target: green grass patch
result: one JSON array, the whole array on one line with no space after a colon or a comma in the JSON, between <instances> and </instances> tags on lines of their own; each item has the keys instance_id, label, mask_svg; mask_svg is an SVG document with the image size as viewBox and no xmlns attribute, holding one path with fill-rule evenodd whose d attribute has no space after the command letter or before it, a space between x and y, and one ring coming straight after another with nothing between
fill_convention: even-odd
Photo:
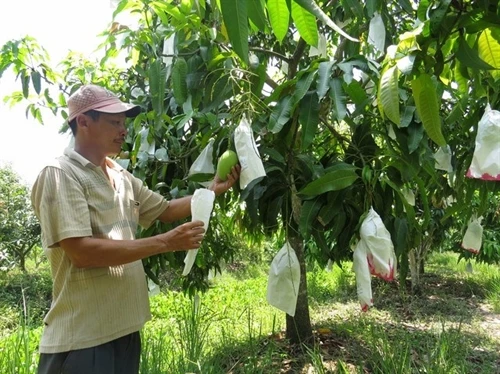
<instances>
[{"instance_id":1,"label":"green grass patch","mask_svg":"<svg viewBox=\"0 0 500 374\"><path fill-rule=\"evenodd\" d=\"M268 265L254 266L228 265L224 274L215 278L209 291L191 298L178 291L163 287L161 293L151 298L152 319L142 331L143 349L141 359L141 374L170 373L242 373L409 373L481 373L496 373L500 364L500 330L498 310L498 297L500 289L500 270L495 266L474 264L470 273L463 262L457 263L457 254L437 253L430 256L422 282L422 289L418 296L409 294L407 286L373 279L374 307L365 313L361 312L356 295L355 279L349 262L329 270L312 267L308 273L308 286L311 318L314 330L314 344L308 347L289 345L284 337L285 315L268 304L266 300ZM3 314L3 326L9 326L0 339L0 373L35 373L38 341L41 333L41 319L37 316L45 308L47 289L46 270L37 273L38 278L25 274L16 274L2 278L1 306L10 312ZM23 318L24 311L36 311L37 317Z\"/></svg>"}]
</instances>

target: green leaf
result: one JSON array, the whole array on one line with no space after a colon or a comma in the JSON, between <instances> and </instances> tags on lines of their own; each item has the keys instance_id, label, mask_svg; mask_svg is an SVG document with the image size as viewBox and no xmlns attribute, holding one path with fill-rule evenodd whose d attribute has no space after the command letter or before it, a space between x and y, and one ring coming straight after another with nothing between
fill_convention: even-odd
<instances>
[{"instance_id":1,"label":"green leaf","mask_svg":"<svg viewBox=\"0 0 500 374\"><path fill-rule=\"evenodd\" d=\"M36 93L39 94L40 94L41 90L41 77L40 73L34 70L31 73L31 77L32 83Z\"/></svg>"},{"instance_id":2,"label":"green leaf","mask_svg":"<svg viewBox=\"0 0 500 374\"><path fill-rule=\"evenodd\" d=\"M368 17L371 18L372 18L374 14L377 10L377 8L380 4L378 0L366 0L366 5L365 5Z\"/></svg>"},{"instance_id":3,"label":"green leaf","mask_svg":"<svg viewBox=\"0 0 500 374\"><path fill-rule=\"evenodd\" d=\"M470 68L482 70L490 70L495 68L484 61L479 57L478 52L470 47L465 39L466 38L461 37L459 41L459 45L458 50L456 56L459 61L464 65Z\"/></svg>"},{"instance_id":4,"label":"green leaf","mask_svg":"<svg viewBox=\"0 0 500 374\"><path fill-rule=\"evenodd\" d=\"M299 229L304 239L306 240L310 237L312 228L316 220L320 209L322 205L321 199L317 198L316 199L304 201L302 205Z\"/></svg>"},{"instance_id":5,"label":"green leaf","mask_svg":"<svg viewBox=\"0 0 500 374\"><path fill-rule=\"evenodd\" d=\"M364 16L362 3L358 0L344 0L342 1L344 9L350 11L355 17L359 19L363 19Z\"/></svg>"},{"instance_id":6,"label":"green leaf","mask_svg":"<svg viewBox=\"0 0 500 374\"><path fill-rule=\"evenodd\" d=\"M318 215L318 219L320 223L324 226L329 225L332 221L339 213L342 209L342 200L343 199L339 198L340 194L339 192L330 192L327 197L328 202L322 207Z\"/></svg>"},{"instance_id":7,"label":"green leaf","mask_svg":"<svg viewBox=\"0 0 500 374\"><path fill-rule=\"evenodd\" d=\"M414 152L418 147L423 137L423 126L417 123L412 123L408 128L408 149L410 154Z\"/></svg>"},{"instance_id":8,"label":"green leaf","mask_svg":"<svg viewBox=\"0 0 500 374\"><path fill-rule=\"evenodd\" d=\"M479 37L478 42L479 57L488 64L497 70L491 72L491 74L496 81L500 78L500 28L493 29L489 28L484 30Z\"/></svg>"},{"instance_id":9,"label":"green leaf","mask_svg":"<svg viewBox=\"0 0 500 374\"><path fill-rule=\"evenodd\" d=\"M356 107L361 106L359 107L366 105L368 98L366 91L359 81L353 80L351 82L344 87L345 86L342 86L345 91L352 100L356 105Z\"/></svg>"},{"instance_id":10,"label":"green leaf","mask_svg":"<svg viewBox=\"0 0 500 374\"><path fill-rule=\"evenodd\" d=\"M442 24L448 11L449 6L452 0L439 0L439 5L430 11L430 28L431 32L435 35L439 33L439 31L443 29Z\"/></svg>"},{"instance_id":11,"label":"green leaf","mask_svg":"<svg viewBox=\"0 0 500 374\"><path fill-rule=\"evenodd\" d=\"M352 185L358 178L356 171L357 168L351 165L343 163L339 163L331 168L329 172L312 182L306 185L299 193L304 195L315 196L331 191L336 191L344 189Z\"/></svg>"},{"instance_id":12,"label":"green leaf","mask_svg":"<svg viewBox=\"0 0 500 374\"><path fill-rule=\"evenodd\" d=\"M292 106L292 96L286 96L274 107L270 117L270 121L268 125L268 129L273 133L277 133L280 132L284 125L289 120L291 116Z\"/></svg>"},{"instance_id":13,"label":"green leaf","mask_svg":"<svg viewBox=\"0 0 500 374\"><path fill-rule=\"evenodd\" d=\"M336 119L340 121L340 120L344 119L347 113L346 100L345 94L343 90L342 82L340 78L332 78L329 83L330 88L329 95L332 101L332 108L333 114Z\"/></svg>"},{"instance_id":14,"label":"green leaf","mask_svg":"<svg viewBox=\"0 0 500 374\"><path fill-rule=\"evenodd\" d=\"M319 64L318 72L318 76L317 89L316 91L320 100L325 96L329 88L329 83L330 81L332 68L335 63L334 61L324 61Z\"/></svg>"},{"instance_id":15,"label":"green leaf","mask_svg":"<svg viewBox=\"0 0 500 374\"><path fill-rule=\"evenodd\" d=\"M467 94L469 87L469 81L467 77L468 74L467 69L464 65L457 60L453 71L454 75L454 79L458 86L458 91L463 94Z\"/></svg>"},{"instance_id":16,"label":"green leaf","mask_svg":"<svg viewBox=\"0 0 500 374\"><path fill-rule=\"evenodd\" d=\"M300 101L299 121L302 127L302 136L301 149L306 150L311 144L317 131L319 123L319 100L317 94L313 93L314 94L307 94L301 102Z\"/></svg>"},{"instance_id":17,"label":"green leaf","mask_svg":"<svg viewBox=\"0 0 500 374\"><path fill-rule=\"evenodd\" d=\"M335 31L351 41L359 42L359 40L351 36L346 33L329 18L327 14L325 14L323 10L318 6L314 0L292 0L301 6L315 16L319 20L324 23Z\"/></svg>"},{"instance_id":18,"label":"green leaf","mask_svg":"<svg viewBox=\"0 0 500 374\"><path fill-rule=\"evenodd\" d=\"M378 100L379 109L383 117L385 116L394 123L399 126L400 124L399 99L398 82L399 76L399 72L396 66L392 66L384 71L380 80L377 100Z\"/></svg>"},{"instance_id":19,"label":"green leaf","mask_svg":"<svg viewBox=\"0 0 500 374\"><path fill-rule=\"evenodd\" d=\"M267 0L267 7L270 21L273 32L279 42L281 43L286 35L288 28L289 23L290 13L286 0Z\"/></svg>"},{"instance_id":20,"label":"green leaf","mask_svg":"<svg viewBox=\"0 0 500 374\"><path fill-rule=\"evenodd\" d=\"M405 209L407 216L407 218L410 223L410 225L414 225L415 221L415 210L413 206L409 204L406 198L403 194L401 188L394 183L388 178L387 178L383 180L387 185L391 187L395 193L395 195L399 197L400 201L403 205Z\"/></svg>"},{"instance_id":21,"label":"green leaf","mask_svg":"<svg viewBox=\"0 0 500 374\"><path fill-rule=\"evenodd\" d=\"M29 94L29 88L30 76L28 75L23 75L22 78L21 82L22 84L22 90L23 96L26 100L28 98Z\"/></svg>"},{"instance_id":22,"label":"green leaf","mask_svg":"<svg viewBox=\"0 0 500 374\"><path fill-rule=\"evenodd\" d=\"M294 94L293 97L295 103L298 103L305 95L308 91L310 87L316 76L316 71L312 71L314 72L309 72L304 74L299 80L296 85L296 89Z\"/></svg>"},{"instance_id":23,"label":"green leaf","mask_svg":"<svg viewBox=\"0 0 500 374\"><path fill-rule=\"evenodd\" d=\"M158 59L151 64L148 74L149 74L150 90L152 106L157 116L161 116L163 114L164 108L165 91L166 73L165 69L162 68L162 62Z\"/></svg>"},{"instance_id":24,"label":"green leaf","mask_svg":"<svg viewBox=\"0 0 500 374\"><path fill-rule=\"evenodd\" d=\"M411 106L405 106L404 108L403 115L402 115L399 127L401 128L408 127L413 119L416 108L417 107Z\"/></svg>"},{"instance_id":25,"label":"green leaf","mask_svg":"<svg viewBox=\"0 0 500 374\"><path fill-rule=\"evenodd\" d=\"M183 58L178 58L174 64L172 71L172 78L173 94L176 101L178 105L182 105L187 99L188 94L186 77L188 68L187 63Z\"/></svg>"},{"instance_id":26,"label":"green leaf","mask_svg":"<svg viewBox=\"0 0 500 374\"><path fill-rule=\"evenodd\" d=\"M316 17L295 2L292 2L291 7L291 12L292 18L295 24L300 35L306 42L309 45L317 47L318 45L318 32L316 20Z\"/></svg>"},{"instance_id":27,"label":"green leaf","mask_svg":"<svg viewBox=\"0 0 500 374\"><path fill-rule=\"evenodd\" d=\"M234 50L245 63L248 64L248 17L246 0L220 0L222 13L230 41Z\"/></svg>"},{"instance_id":28,"label":"green leaf","mask_svg":"<svg viewBox=\"0 0 500 374\"><path fill-rule=\"evenodd\" d=\"M439 102L435 87L430 76L424 73L414 80L412 81L411 85L418 114L422 121L425 130L430 139L434 141L438 146L446 146L446 141L441 131L441 120L439 114Z\"/></svg>"},{"instance_id":29,"label":"green leaf","mask_svg":"<svg viewBox=\"0 0 500 374\"><path fill-rule=\"evenodd\" d=\"M172 24L172 21L167 19L164 15L160 14L163 12L169 14L172 18L176 20L179 25L185 25L187 22L186 16L182 13L181 14L180 8L176 5L169 3L171 2L159 1L154 1L150 3L150 5L158 16L160 17L165 26Z\"/></svg>"},{"instance_id":30,"label":"green leaf","mask_svg":"<svg viewBox=\"0 0 500 374\"><path fill-rule=\"evenodd\" d=\"M408 232L408 224L405 218L396 217L394 221L394 232L392 236L393 241L394 245L394 249L397 256L405 252Z\"/></svg>"},{"instance_id":31,"label":"green leaf","mask_svg":"<svg viewBox=\"0 0 500 374\"><path fill-rule=\"evenodd\" d=\"M264 8L263 0L253 0L251 1L247 1L248 13L249 18L253 23L260 31L265 32L266 28L266 16Z\"/></svg>"}]
</instances>

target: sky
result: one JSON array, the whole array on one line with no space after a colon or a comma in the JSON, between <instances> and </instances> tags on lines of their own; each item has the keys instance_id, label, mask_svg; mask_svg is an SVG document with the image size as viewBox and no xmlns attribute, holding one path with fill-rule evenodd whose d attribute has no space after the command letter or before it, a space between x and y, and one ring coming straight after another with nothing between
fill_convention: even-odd
<instances>
[{"instance_id":1,"label":"sky","mask_svg":"<svg viewBox=\"0 0 500 374\"><path fill-rule=\"evenodd\" d=\"M69 51L81 52L90 57L95 56L94 50L101 40L97 37L110 23L113 9L110 0L17 0L3 2L0 14L0 49L7 41L29 35L37 39L38 43L46 49L51 59L50 66L54 66L66 56ZM70 141L70 136L57 134L63 120L55 117L48 111L43 115L46 123L42 125L30 117L26 119L25 111L26 101L12 108L3 103L3 98L8 94L21 89L20 82L16 82L13 74L4 74L0 79L0 165L10 164L25 184L32 185L40 171L47 162L61 154Z\"/></svg>"}]
</instances>

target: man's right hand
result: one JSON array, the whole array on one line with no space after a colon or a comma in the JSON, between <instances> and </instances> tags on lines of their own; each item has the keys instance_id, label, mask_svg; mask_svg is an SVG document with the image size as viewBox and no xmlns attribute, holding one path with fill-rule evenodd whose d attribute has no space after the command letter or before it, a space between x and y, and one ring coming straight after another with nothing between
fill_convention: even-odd
<instances>
[{"instance_id":1,"label":"man's right hand","mask_svg":"<svg viewBox=\"0 0 500 374\"><path fill-rule=\"evenodd\" d=\"M165 252L184 250L198 249L200 245L205 233L203 221L197 221L187 222L163 234L158 235L165 245Z\"/></svg>"}]
</instances>

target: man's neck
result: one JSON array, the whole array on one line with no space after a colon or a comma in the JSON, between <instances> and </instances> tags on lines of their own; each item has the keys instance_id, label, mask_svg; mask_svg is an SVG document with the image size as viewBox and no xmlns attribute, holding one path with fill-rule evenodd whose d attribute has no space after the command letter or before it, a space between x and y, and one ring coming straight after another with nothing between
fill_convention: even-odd
<instances>
[{"instance_id":1,"label":"man's neck","mask_svg":"<svg viewBox=\"0 0 500 374\"><path fill-rule=\"evenodd\" d=\"M90 147L86 147L80 144L75 144L74 150L82 156L84 157L95 165L101 167L106 174L106 168L106 155L99 152L94 149Z\"/></svg>"}]
</instances>

